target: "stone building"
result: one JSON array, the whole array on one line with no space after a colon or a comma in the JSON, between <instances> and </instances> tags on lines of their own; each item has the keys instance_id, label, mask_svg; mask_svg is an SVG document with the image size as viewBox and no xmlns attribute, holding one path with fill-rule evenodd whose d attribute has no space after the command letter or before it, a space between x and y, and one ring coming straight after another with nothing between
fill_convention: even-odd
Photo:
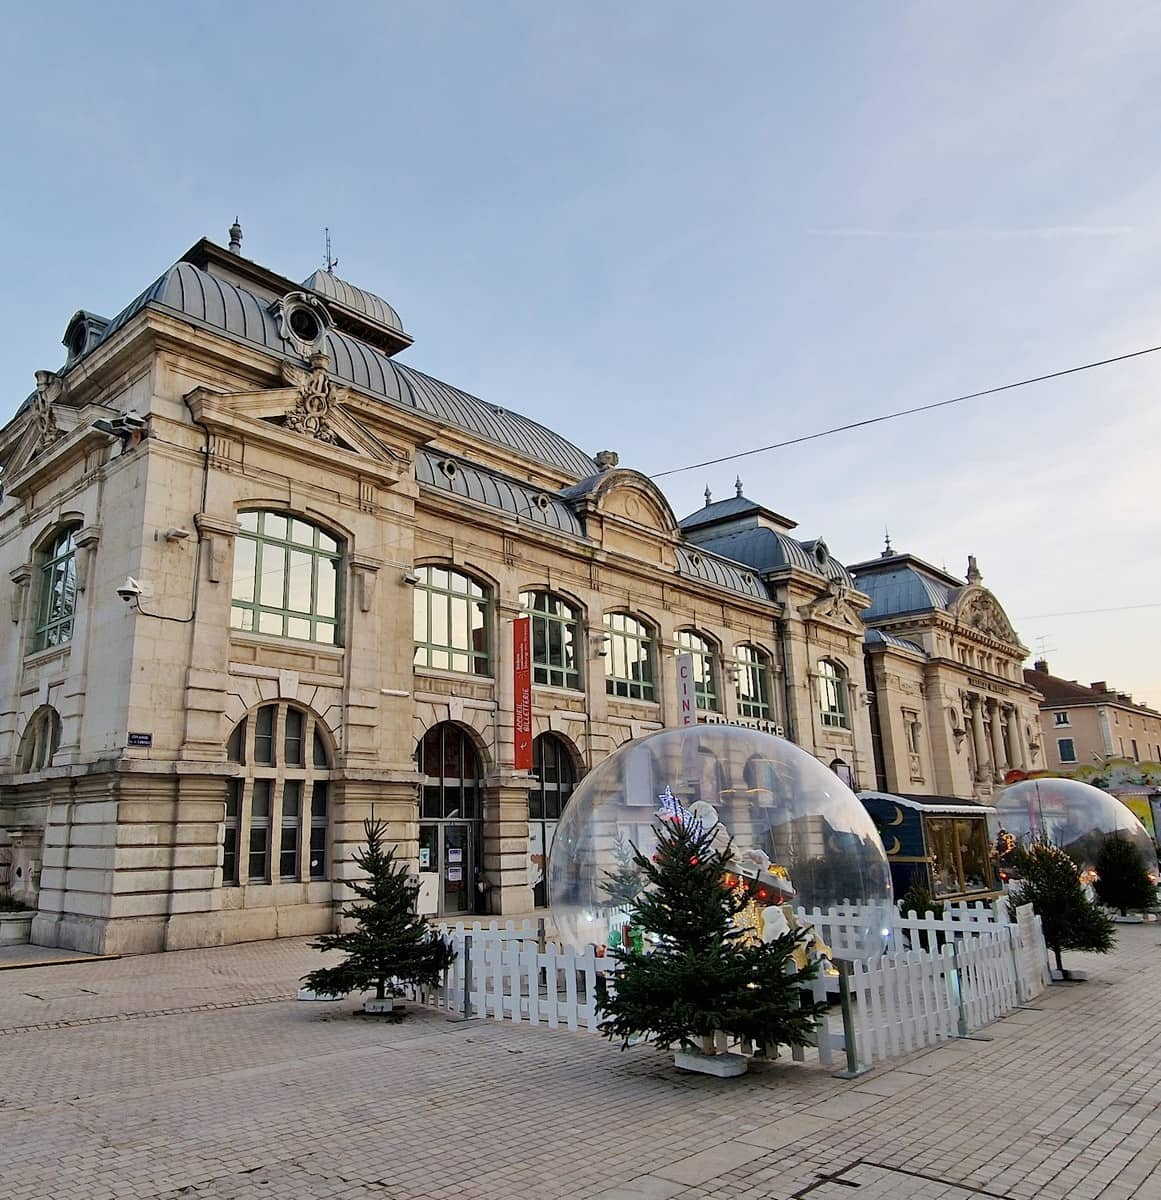
<instances>
[{"instance_id":1,"label":"stone building","mask_svg":"<svg viewBox=\"0 0 1161 1200\"><path fill-rule=\"evenodd\" d=\"M889 545L879 557L848 568L858 588L872 599L864 612L866 675L872 698L877 788L890 793L987 801L1010 770L1034 770L1044 765L1036 688L1023 677L1022 664L1028 654L995 596L984 585L974 557L969 557L966 579L960 579L909 554L894 552Z\"/></svg>"},{"instance_id":2,"label":"stone building","mask_svg":"<svg viewBox=\"0 0 1161 1200\"><path fill-rule=\"evenodd\" d=\"M1046 750L1044 767L1069 773L1083 767L1103 766L1108 760L1119 758L1134 762L1161 762L1161 713L1100 681L1086 685L1052 675L1047 662L1041 659L1023 673L1025 682L1042 695L1039 714L1042 736Z\"/></svg>"},{"instance_id":3,"label":"stone building","mask_svg":"<svg viewBox=\"0 0 1161 1200\"><path fill-rule=\"evenodd\" d=\"M819 541L795 542L788 520L739 496L678 521L658 487L606 451L592 457L542 425L401 363L412 340L390 304L321 270L299 284L244 258L236 225L227 250L203 239L111 321L82 310L67 324L65 365L36 373L36 390L1 432L0 573L9 595L0 649L0 886L36 907L34 942L102 952L142 952L330 930L364 818L376 816L420 875L422 906L437 913L524 912L543 902L543 864L560 811L583 772L625 740L678 721L675 654L693 655L699 719L781 728L858 787L874 775L859 612L870 598ZM524 614L532 624L533 772L515 770L513 620ZM926 680L923 656L905 652L906 672Z\"/></svg>"}]
</instances>

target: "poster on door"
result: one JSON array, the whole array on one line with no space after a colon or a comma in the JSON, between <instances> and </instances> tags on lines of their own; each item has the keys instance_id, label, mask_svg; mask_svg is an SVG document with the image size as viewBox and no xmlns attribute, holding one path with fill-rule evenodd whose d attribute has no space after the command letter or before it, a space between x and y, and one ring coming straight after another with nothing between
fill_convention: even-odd
<instances>
[{"instance_id":1,"label":"poster on door","mask_svg":"<svg viewBox=\"0 0 1161 1200\"><path fill-rule=\"evenodd\" d=\"M533 764L532 739L532 712L530 642L530 617L517 617L513 622L514 722L514 768L518 771L531 771Z\"/></svg>"}]
</instances>

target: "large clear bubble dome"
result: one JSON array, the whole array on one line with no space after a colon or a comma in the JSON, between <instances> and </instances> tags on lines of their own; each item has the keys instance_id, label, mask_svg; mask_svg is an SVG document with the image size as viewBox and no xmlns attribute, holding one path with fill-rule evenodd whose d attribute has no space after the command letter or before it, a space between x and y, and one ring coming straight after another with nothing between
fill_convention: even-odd
<instances>
[{"instance_id":1,"label":"large clear bubble dome","mask_svg":"<svg viewBox=\"0 0 1161 1200\"><path fill-rule=\"evenodd\" d=\"M1009 837L1022 844L1037 840L1050 842L1063 848L1084 868L1092 869L1105 838L1117 834L1134 843L1147 870L1156 875L1158 867L1155 847L1147 831L1134 814L1115 797L1093 786L1074 780L1047 777L1027 780L1006 787L992 803L997 815L988 819L997 848L1001 853Z\"/></svg>"},{"instance_id":2,"label":"large clear bubble dome","mask_svg":"<svg viewBox=\"0 0 1161 1200\"><path fill-rule=\"evenodd\" d=\"M651 857L657 842L655 820L678 805L698 818L706 829L718 826L717 842L732 842L731 867L750 881L762 903L810 909L840 904L861 905L868 954L878 952L893 896L888 861L874 823L856 796L835 774L794 744L769 734L739 726L705 725L657 732L624 745L587 775L572 796L555 834L548 870L550 904L560 941L577 947L608 944L610 930L626 921L632 898L641 887L633 847Z\"/></svg>"}]
</instances>

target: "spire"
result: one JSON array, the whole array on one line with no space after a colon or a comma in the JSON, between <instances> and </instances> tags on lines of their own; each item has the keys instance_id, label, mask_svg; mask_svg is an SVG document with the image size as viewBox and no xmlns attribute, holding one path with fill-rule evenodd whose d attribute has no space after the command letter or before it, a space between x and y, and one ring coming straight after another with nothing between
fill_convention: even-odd
<instances>
[{"instance_id":1,"label":"spire","mask_svg":"<svg viewBox=\"0 0 1161 1200\"><path fill-rule=\"evenodd\" d=\"M241 253L242 231L237 215L235 221L228 231L230 240L228 248L231 253L237 254Z\"/></svg>"},{"instance_id":2,"label":"spire","mask_svg":"<svg viewBox=\"0 0 1161 1200\"><path fill-rule=\"evenodd\" d=\"M966 577L969 584L979 584L982 580L982 575L978 567L975 555L969 555Z\"/></svg>"},{"instance_id":3,"label":"spire","mask_svg":"<svg viewBox=\"0 0 1161 1200\"><path fill-rule=\"evenodd\" d=\"M892 557L895 553L890 540L889 530L885 527L884 533L885 535L884 550L880 553L882 558Z\"/></svg>"},{"instance_id":4,"label":"spire","mask_svg":"<svg viewBox=\"0 0 1161 1200\"><path fill-rule=\"evenodd\" d=\"M710 507L712 500L712 495L709 487L707 483L704 494L706 507Z\"/></svg>"},{"instance_id":5,"label":"spire","mask_svg":"<svg viewBox=\"0 0 1161 1200\"><path fill-rule=\"evenodd\" d=\"M738 498L742 498L743 492L743 485L740 476L737 476L735 481L736 497Z\"/></svg>"}]
</instances>

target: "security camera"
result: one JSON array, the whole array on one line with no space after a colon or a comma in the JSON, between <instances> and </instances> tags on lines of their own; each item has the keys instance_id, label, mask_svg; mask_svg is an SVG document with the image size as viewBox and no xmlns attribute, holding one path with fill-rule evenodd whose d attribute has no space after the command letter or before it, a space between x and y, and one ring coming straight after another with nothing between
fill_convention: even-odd
<instances>
[{"instance_id":1,"label":"security camera","mask_svg":"<svg viewBox=\"0 0 1161 1200\"><path fill-rule=\"evenodd\" d=\"M121 586L117 587L117 595L125 602L130 604L138 600L143 591L141 584L130 575Z\"/></svg>"},{"instance_id":2,"label":"security camera","mask_svg":"<svg viewBox=\"0 0 1161 1200\"><path fill-rule=\"evenodd\" d=\"M414 586L418 584L420 580L418 575L411 571L405 571L401 576L401 582L403 585Z\"/></svg>"},{"instance_id":3,"label":"security camera","mask_svg":"<svg viewBox=\"0 0 1161 1200\"><path fill-rule=\"evenodd\" d=\"M117 423L125 430L130 433L139 431L145 429L147 423L145 418L136 413L128 412L123 414L117 419Z\"/></svg>"}]
</instances>

